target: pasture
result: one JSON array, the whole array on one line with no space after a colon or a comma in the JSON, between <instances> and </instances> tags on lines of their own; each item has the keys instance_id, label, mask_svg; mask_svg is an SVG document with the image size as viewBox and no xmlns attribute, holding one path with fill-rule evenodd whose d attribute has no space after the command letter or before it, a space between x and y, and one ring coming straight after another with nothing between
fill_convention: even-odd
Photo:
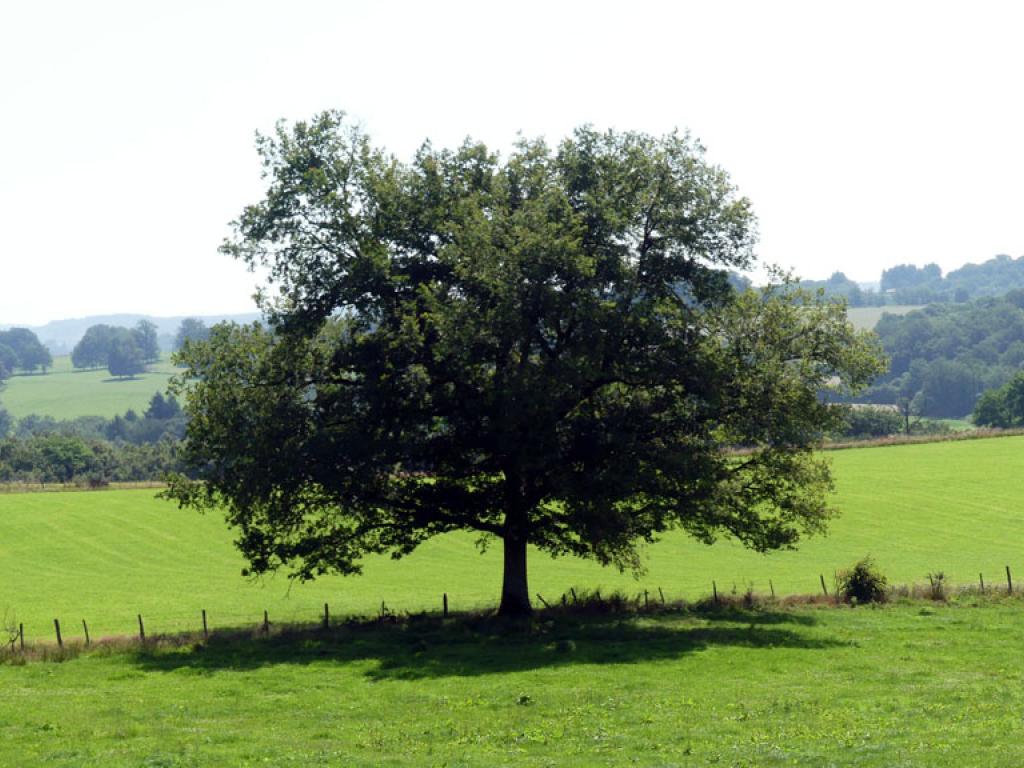
<instances>
[{"instance_id":1,"label":"pasture","mask_svg":"<svg viewBox=\"0 0 1024 768\"><path fill-rule=\"evenodd\" d=\"M149 366L147 372L128 379L113 378L106 369L78 370L73 368L68 356L54 357L54 365L46 375L19 374L7 380L0 402L15 418L22 418L31 414L50 416L56 419L71 419L83 416L100 416L108 418L124 413L129 407L139 413L145 410L151 397L158 391L164 391L174 368L166 358Z\"/></svg>"},{"instance_id":2,"label":"pasture","mask_svg":"<svg viewBox=\"0 0 1024 768\"><path fill-rule=\"evenodd\" d=\"M52 637L52 619L59 618L73 631L86 618L96 635L132 633L139 612L155 633L197 628L201 609L206 609L214 626L254 625L267 609L272 621L315 621L326 601L335 615L378 613L383 601L389 611L439 610L443 593L448 593L454 610L493 606L500 590L501 552L497 542L481 556L468 533L431 540L408 559L369 558L361 578L323 578L308 584L295 584L281 575L256 584L239 576L244 564L232 547L231 534L217 516L201 516L155 498L152 490L121 491L0 495L0 610L14 611L31 637ZM656 594L659 586L669 599L696 599L711 592L713 579L721 592L769 591L769 579L779 595L819 592L822 574L830 589L834 572L869 554L894 583L925 582L929 573L943 572L951 583L975 584L981 572L988 583L1004 583L1006 564L1024 580L1024 515L1020 515L1021 479L1024 475L1024 436L990 439L830 451L836 482L835 504L841 512L828 536L808 539L796 550L760 555L724 539L709 547L673 533L646 551L647 573L639 579L572 558L554 560L535 551L530 558L531 591L553 601L572 587Z\"/></svg>"},{"instance_id":3,"label":"pasture","mask_svg":"<svg viewBox=\"0 0 1024 768\"><path fill-rule=\"evenodd\" d=\"M176 649L91 654L63 663L0 664L0 764L22 766L476 766L785 766L1016 766L1024 759L1021 602L965 603L942 606L921 603L880 608L779 610L622 618L614 616L540 623L532 632L508 635L454 621L410 628L385 626L320 635L222 640Z\"/></svg>"},{"instance_id":4,"label":"pasture","mask_svg":"<svg viewBox=\"0 0 1024 768\"><path fill-rule=\"evenodd\" d=\"M1009 564L1024 581L1024 521L1017 508L1024 469L1024 437L832 451L839 517L829 537L809 540L797 551L758 556L726 541L707 547L673 534L647 551L648 573L638 581L587 563L532 555L531 589L553 599L571 587L653 593L650 614L541 617L529 631L508 634L492 621L464 616L440 619L441 592L449 592L454 611L493 606L498 594L500 551L478 555L471 536L450 536L431 542L405 561L370 560L362 577L293 585L281 578L250 584L220 519L178 510L148 490L0 495L0 613L25 624L27 640L52 642L54 617L62 619L66 643L80 644L82 618L88 619L93 639L134 633L137 613L145 615L147 634L199 630L201 608L207 608L215 633L208 643L98 649L61 663L0 664L0 763L23 766L382 765L492 766L497 765L1018 765L1023 758L1024 601L991 595ZM921 582L940 570L952 584L974 584L983 570L990 596L965 595L946 604L917 601L862 608L780 607L660 613L654 594L660 585L669 599L706 597L715 578L721 591L766 590L769 577L779 594L815 592L819 579L869 553L893 582ZM343 614L379 614L382 599L390 612L434 612L409 622L343 625ZM335 621L330 632L293 633L287 622L315 622L328 601ZM267 638L256 629L266 608L273 626ZM225 626L244 627L240 632L217 634Z\"/></svg>"},{"instance_id":5,"label":"pasture","mask_svg":"<svg viewBox=\"0 0 1024 768\"><path fill-rule=\"evenodd\" d=\"M848 318L855 327L861 330L873 330L883 314L903 315L915 310L921 309L926 305L891 305L878 307L854 307L846 309Z\"/></svg>"}]
</instances>

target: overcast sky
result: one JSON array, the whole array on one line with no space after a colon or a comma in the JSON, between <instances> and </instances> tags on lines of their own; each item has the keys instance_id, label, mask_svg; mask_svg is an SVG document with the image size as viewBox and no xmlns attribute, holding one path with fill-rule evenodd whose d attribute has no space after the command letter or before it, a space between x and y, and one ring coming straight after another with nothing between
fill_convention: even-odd
<instances>
[{"instance_id":1,"label":"overcast sky","mask_svg":"<svg viewBox=\"0 0 1024 768\"><path fill-rule=\"evenodd\" d=\"M839 269L859 281L877 280L882 269L895 263L936 261L946 270L1004 253L1024 254L1024 108L1020 93L1024 63L1019 45L1024 15L1014 3L866 2L518 2L511 3L381 2L21 2L0 0L0 322L40 324L53 319L116 312L174 315L250 311L256 278L216 250L242 206L259 199L262 187L252 138L280 118L302 119L326 108L342 108L363 123L376 142L407 158L427 136L442 147L471 136L505 148L519 132L556 141L580 123L658 133L688 128L752 201L759 218L761 261L792 267L803 277L822 278Z\"/></svg>"}]
</instances>

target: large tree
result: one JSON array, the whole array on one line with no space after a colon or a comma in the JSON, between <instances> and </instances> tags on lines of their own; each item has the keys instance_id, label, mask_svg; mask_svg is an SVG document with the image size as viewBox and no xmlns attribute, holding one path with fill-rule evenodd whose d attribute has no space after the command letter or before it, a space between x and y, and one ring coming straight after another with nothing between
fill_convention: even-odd
<instances>
[{"instance_id":1,"label":"large tree","mask_svg":"<svg viewBox=\"0 0 1024 768\"><path fill-rule=\"evenodd\" d=\"M578 130L553 150L540 141L520 141L506 159L471 141L452 151L423 147L409 164L378 150L339 113L326 113L258 140L269 183L265 199L244 210L224 251L271 276L260 300L272 327L217 325L206 343L188 345L176 359L187 367L180 381L190 415L186 459L201 482L177 478L168 492L186 506L223 509L240 532L238 543L256 575L288 564L300 579L327 572L356 573L366 553L406 554L433 535L463 529L502 541L505 564L500 613L528 613L527 547L587 557L619 567L640 568L638 544L677 527L708 543L723 533L761 551L793 545L802 533L821 531L830 514L828 466L811 448L840 415L819 396L826 387L859 387L880 369L876 349L847 323L842 306L819 304L784 281L763 291L735 292L726 271L750 267L753 223L749 205L689 137Z\"/></svg>"}]
</instances>

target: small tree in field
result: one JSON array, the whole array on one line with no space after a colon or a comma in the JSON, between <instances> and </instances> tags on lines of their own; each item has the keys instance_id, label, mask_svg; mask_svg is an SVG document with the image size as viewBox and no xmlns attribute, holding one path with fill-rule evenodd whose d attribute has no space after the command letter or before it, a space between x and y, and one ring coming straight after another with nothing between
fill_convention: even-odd
<instances>
[{"instance_id":1,"label":"small tree in field","mask_svg":"<svg viewBox=\"0 0 1024 768\"><path fill-rule=\"evenodd\" d=\"M471 141L452 151L424 146L408 165L382 152L336 112L258 140L268 179L266 198L245 210L224 250L250 265L267 267L272 282L260 299L272 328L217 325L206 343L188 344L178 356L190 420L184 456L201 480L175 479L168 494L188 506L224 509L254 574L288 565L299 578L358 571L366 553L408 554L433 535L464 529L503 542L504 560L500 614L529 613L527 547L591 558L622 568L640 568L638 545L677 527L708 543L724 533L759 551L792 546L802 534L821 531L830 515L828 466L810 450L839 417L817 394L831 382L856 388L881 369L876 349L847 323L842 306L819 303L784 281L762 291L735 292L726 271L751 266L752 221L749 205L690 138L578 130L555 149L524 139L505 160Z\"/></svg>"}]
</instances>

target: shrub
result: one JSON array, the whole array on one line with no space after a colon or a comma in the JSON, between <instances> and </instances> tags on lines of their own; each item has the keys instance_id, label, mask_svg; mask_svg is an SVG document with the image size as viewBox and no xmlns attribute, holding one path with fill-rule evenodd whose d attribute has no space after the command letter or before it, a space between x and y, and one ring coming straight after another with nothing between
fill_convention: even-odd
<instances>
[{"instance_id":1,"label":"shrub","mask_svg":"<svg viewBox=\"0 0 1024 768\"><path fill-rule=\"evenodd\" d=\"M856 563L852 568L840 572L837 576L837 590L842 599L852 603L879 602L884 602L886 598L887 579L877 569L870 557L865 557Z\"/></svg>"}]
</instances>

